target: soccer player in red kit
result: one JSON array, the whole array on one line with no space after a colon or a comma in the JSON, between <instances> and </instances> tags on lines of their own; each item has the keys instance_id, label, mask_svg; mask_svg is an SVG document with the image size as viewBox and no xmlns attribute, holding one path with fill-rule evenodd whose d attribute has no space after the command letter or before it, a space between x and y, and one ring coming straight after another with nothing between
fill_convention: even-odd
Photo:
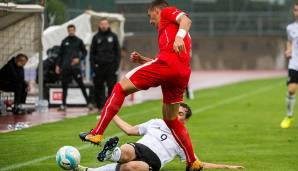
<instances>
[{"instance_id":1,"label":"soccer player in red kit","mask_svg":"<svg viewBox=\"0 0 298 171\"><path fill-rule=\"evenodd\" d=\"M158 42L160 51L158 55L152 60L143 56L136 52L131 53L131 61L143 64L128 73L120 82L116 84L111 95L107 101L101 113L101 116L96 128L89 132L85 132L80 134L81 139L98 145L103 139L103 135L104 131L112 119L118 112L121 107L126 96L140 90L146 90L151 87L161 86L163 95L163 117L165 122L172 132L176 140L186 154L187 162L187 170L201 170L202 166L200 161L197 158L194 152L188 132L182 122L178 120L177 115L179 111L179 105L183 100L183 95L187 86L191 72L189 62L190 62L191 40L190 36L188 32L191 25L191 21L184 12L174 7L169 6L165 0L154 0L151 4L148 10L148 15L150 19L150 24L154 25L158 30Z\"/></svg>"}]
</instances>

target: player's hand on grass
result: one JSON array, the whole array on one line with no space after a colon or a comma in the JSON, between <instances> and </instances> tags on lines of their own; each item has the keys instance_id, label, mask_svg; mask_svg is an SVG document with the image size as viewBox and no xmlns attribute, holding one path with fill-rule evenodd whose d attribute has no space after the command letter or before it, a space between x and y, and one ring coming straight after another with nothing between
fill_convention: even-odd
<instances>
[{"instance_id":1,"label":"player's hand on grass","mask_svg":"<svg viewBox=\"0 0 298 171\"><path fill-rule=\"evenodd\" d=\"M180 53L180 52L184 51L185 53L186 50L185 45L183 39L184 38L182 38L178 36L176 36L175 41L173 45L173 47L174 51L178 53L179 55Z\"/></svg>"},{"instance_id":2,"label":"player's hand on grass","mask_svg":"<svg viewBox=\"0 0 298 171\"><path fill-rule=\"evenodd\" d=\"M244 167L242 166L229 166L229 165L225 168L230 169L244 169Z\"/></svg>"},{"instance_id":3,"label":"player's hand on grass","mask_svg":"<svg viewBox=\"0 0 298 171\"><path fill-rule=\"evenodd\" d=\"M130 56L130 58L131 62L136 63L141 63L143 56L139 53L135 51L133 51Z\"/></svg>"},{"instance_id":4,"label":"player's hand on grass","mask_svg":"<svg viewBox=\"0 0 298 171\"><path fill-rule=\"evenodd\" d=\"M219 164L212 163L202 162L202 165L204 169L244 169L244 167L242 166L233 165Z\"/></svg>"}]
</instances>

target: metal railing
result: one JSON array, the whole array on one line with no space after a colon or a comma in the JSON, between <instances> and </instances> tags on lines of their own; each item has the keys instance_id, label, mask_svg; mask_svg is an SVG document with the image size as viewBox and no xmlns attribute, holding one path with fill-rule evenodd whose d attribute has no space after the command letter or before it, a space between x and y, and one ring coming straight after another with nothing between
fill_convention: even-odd
<instances>
[{"instance_id":1,"label":"metal railing","mask_svg":"<svg viewBox=\"0 0 298 171\"><path fill-rule=\"evenodd\" d=\"M250 35L260 36L267 35L285 35L285 29L288 23L291 22L291 16L287 13L282 12L278 13L256 12L241 12L237 13L189 13L192 20L192 27L191 32L196 35L213 36ZM145 14L125 14L126 19L125 30L127 32L133 32L136 34L146 34L155 33L154 29L150 26L148 18Z\"/></svg>"},{"instance_id":2,"label":"metal railing","mask_svg":"<svg viewBox=\"0 0 298 171\"><path fill-rule=\"evenodd\" d=\"M207 13L191 12L189 15L192 20L192 26L191 33L197 35L209 36L213 36L252 35L258 36L271 35L280 35L284 36L286 32L285 29L287 25L293 20L292 15L288 12L225 12ZM155 29L150 26L148 17L145 10L143 13L124 13L126 19L125 28L125 32L132 32L138 35L151 34L156 33ZM74 16L75 16L83 12L82 10L72 10L74 9L68 11Z\"/></svg>"}]
</instances>

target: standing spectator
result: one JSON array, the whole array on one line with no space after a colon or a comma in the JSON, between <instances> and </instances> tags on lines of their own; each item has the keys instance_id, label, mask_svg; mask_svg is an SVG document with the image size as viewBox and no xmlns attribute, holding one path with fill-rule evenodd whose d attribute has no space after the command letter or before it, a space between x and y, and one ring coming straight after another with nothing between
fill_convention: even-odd
<instances>
[{"instance_id":1,"label":"standing spectator","mask_svg":"<svg viewBox=\"0 0 298 171\"><path fill-rule=\"evenodd\" d=\"M65 111L66 109L66 105L67 91L69 83L72 81L72 77L76 81L82 92L89 108L90 109L92 109L92 105L89 102L89 97L87 96L86 89L83 83L82 75L80 67L80 62L85 59L87 52L87 51L84 44L82 40L75 35L76 30L75 26L71 24L67 26L67 30L69 35L62 41L59 55L59 59L57 60L56 71L57 74L61 74L62 80L63 97L62 104L59 109L61 111Z\"/></svg>"},{"instance_id":2,"label":"standing spectator","mask_svg":"<svg viewBox=\"0 0 298 171\"><path fill-rule=\"evenodd\" d=\"M117 81L118 73L117 73L120 63L120 56L121 51L118 40L116 34L111 31L108 19L104 18L99 21L99 29L97 34L93 37L91 46L90 55L90 61L94 74L95 98L97 106L99 110L103 107L107 99L110 95L113 89L113 88ZM105 90L105 84L107 85L108 91L107 96Z\"/></svg>"},{"instance_id":3,"label":"standing spectator","mask_svg":"<svg viewBox=\"0 0 298 171\"><path fill-rule=\"evenodd\" d=\"M9 60L7 64L3 66L0 70L0 90L10 92L14 92L14 106L13 111L14 115L19 113L18 105L26 102L27 93L29 90L29 86L27 82L25 81L24 76L24 67L28 60L28 57L24 54L19 54L16 56Z\"/></svg>"},{"instance_id":4,"label":"standing spectator","mask_svg":"<svg viewBox=\"0 0 298 171\"><path fill-rule=\"evenodd\" d=\"M280 123L281 128L286 129L290 127L291 127L292 123L294 120L293 116L296 100L296 94L298 82L298 39L297 35L298 23L297 25L298 19L298 1L293 4L292 10L295 20L295 21L288 25L286 29L288 39L286 45L285 57L289 60L288 65L288 72L287 87L287 91L286 104L287 110L286 117L282 120L281 125Z\"/></svg>"}]
</instances>

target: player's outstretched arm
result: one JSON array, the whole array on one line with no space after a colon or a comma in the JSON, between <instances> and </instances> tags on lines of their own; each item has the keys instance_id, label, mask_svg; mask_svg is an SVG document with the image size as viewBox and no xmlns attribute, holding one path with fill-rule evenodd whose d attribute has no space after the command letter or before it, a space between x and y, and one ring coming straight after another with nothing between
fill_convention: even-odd
<instances>
[{"instance_id":1,"label":"player's outstretched arm","mask_svg":"<svg viewBox=\"0 0 298 171\"><path fill-rule=\"evenodd\" d=\"M204 170L205 169L244 169L244 167L242 166L232 165L216 164L204 162L202 162Z\"/></svg>"},{"instance_id":2,"label":"player's outstretched arm","mask_svg":"<svg viewBox=\"0 0 298 171\"><path fill-rule=\"evenodd\" d=\"M140 134L139 135L139 130L138 126L133 126L129 124L123 120L117 115L115 115L113 119L113 120L117 126L118 127L122 130L125 134L135 136L139 136Z\"/></svg>"},{"instance_id":3,"label":"player's outstretched arm","mask_svg":"<svg viewBox=\"0 0 298 171\"><path fill-rule=\"evenodd\" d=\"M135 51L133 51L130 56L130 60L134 63L136 63L143 64L148 62L152 60L152 59L146 57L141 55L141 54Z\"/></svg>"}]
</instances>

